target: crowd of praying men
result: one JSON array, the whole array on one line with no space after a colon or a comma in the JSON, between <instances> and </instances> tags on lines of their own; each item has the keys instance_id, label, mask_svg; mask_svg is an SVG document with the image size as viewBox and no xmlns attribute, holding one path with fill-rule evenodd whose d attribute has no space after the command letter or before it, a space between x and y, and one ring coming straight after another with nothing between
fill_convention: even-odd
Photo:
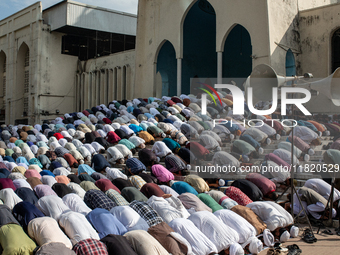
<instances>
[{"instance_id":1,"label":"crowd of praying men","mask_svg":"<svg viewBox=\"0 0 340 255\"><path fill-rule=\"evenodd\" d=\"M216 178L203 179L193 171L196 165L213 165L240 167L250 165L264 153L265 147L287 135L286 141L279 141L276 149L264 156L263 165L291 169L291 165L309 161L324 136L334 137L334 141L325 146L323 158L326 164L340 164L340 126L336 117L329 119L319 115L312 119L299 118L292 137L290 127L282 125L276 113L271 116L251 116L249 110L245 116L232 114L233 96L221 90L222 105L209 103L206 115L202 115L200 95L186 95L168 97L115 101L78 112L65 114L53 120L34 125L2 125L0 147L0 242L3 254L88 254L144 255L183 254L207 255L212 254L257 254L267 247L273 247L275 242L284 242L299 235L299 230L294 224L293 216L282 205L275 203L277 187L290 184L290 171L277 171L265 173L250 173L243 179L237 179L228 186L229 175ZM308 215L319 220L326 207L331 189L330 184L321 179L310 179L297 191ZM260 120L253 126L243 125L242 119L252 117ZM301 205L294 198L293 211L299 214ZM340 198L340 192L336 188L333 199L336 203ZM263 102L258 108L263 109L270 107L270 102ZM212 120L222 117L226 120L219 123ZM337 208L333 208L333 218L337 213ZM230 151L225 149L226 144L230 145ZM291 143L293 139L294 143L293 155Z\"/></svg>"}]
</instances>

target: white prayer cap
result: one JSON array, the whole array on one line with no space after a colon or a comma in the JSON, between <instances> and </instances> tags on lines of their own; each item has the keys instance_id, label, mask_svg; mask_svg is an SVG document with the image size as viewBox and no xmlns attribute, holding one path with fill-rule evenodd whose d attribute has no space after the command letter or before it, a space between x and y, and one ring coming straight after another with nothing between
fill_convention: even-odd
<instances>
[{"instance_id":1,"label":"white prayer cap","mask_svg":"<svg viewBox=\"0 0 340 255\"><path fill-rule=\"evenodd\" d=\"M241 245L237 243L235 243L231 245L229 249L229 254L232 255L244 255L244 251Z\"/></svg>"},{"instance_id":2,"label":"white prayer cap","mask_svg":"<svg viewBox=\"0 0 340 255\"><path fill-rule=\"evenodd\" d=\"M261 146L258 151L260 155L261 153L261 156L264 152L264 150Z\"/></svg>"},{"instance_id":3,"label":"white prayer cap","mask_svg":"<svg viewBox=\"0 0 340 255\"><path fill-rule=\"evenodd\" d=\"M290 230L290 236L294 238L298 236L299 232L299 228L295 226L292 226Z\"/></svg>"},{"instance_id":4,"label":"white prayer cap","mask_svg":"<svg viewBox=\"0 0 340 255\"><path fill-rule=\"evenodd\" d=\"M306 154L304 156L304 161L309 161L310 159L310 155Z\"/></svg>"},{"instance_id":5,"label":"white prayer cap","mask_svg":"<svg viewBox=\"0 0 340 255\"><path fill-rule=\"evenodd\" d=\"M311 156L315 154L315 152L311 147L308 151L308 154Z\"/></svg>"},{"instance_id":6,"label":"white prayer cap","mask_svg":"<svg viewBox=\"0 0 340 255\"><path fill-rule=\"evenodd\" d=\"M290 233L288 231L284 231L281 235L280 237L280 241L281 243L284 242L288 241L290 237Z\"/></svg>"},{"instance_id":7,"label":"white prayer cap","mask_svg":"<svg viewBox=\"0 0 340 255\"><path fill-rule=\"evenodd\" d=\"M253 254L257 254L261 252L263 248L263 244L262 243L258 238L254 237L252 237L249 245L249 251Z\"/></svg>"}]
</instances>

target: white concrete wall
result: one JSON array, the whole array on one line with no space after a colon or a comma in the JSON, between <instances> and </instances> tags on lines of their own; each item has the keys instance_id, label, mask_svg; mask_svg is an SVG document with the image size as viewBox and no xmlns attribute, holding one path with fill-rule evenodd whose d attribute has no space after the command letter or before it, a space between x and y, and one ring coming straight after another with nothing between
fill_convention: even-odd
<instances>
[{"instance_id":1,"label":"white concrete wall","mask_svg":"<svg viewBox=\"0 0 340 255\"><path fill-rule=\"evenodd\" d=\"M42 23L42 4L38 2L8 17L0 22L0 51L3 50L7 56L6 89L6 124L14 124L16 119L28 119L28 123L36 123L47 117L41 115L42 110L55 114L56 108L62 113L73 111L75 108L74 93L75 95L75 76L77 68L77 57L64 55L61 54L61 33L50 33L50 28ZM23 43L27 44L30 52L29 77L29 92L25 94L19 86L21 76L17 74L21 68L17 66L18 52ZM28 96L28 117L23 117L23 98ZM48 118L56 118L54 114Z\"/></svg>"},{"instance_id":2,"label":"white concrete wall","mask_svg":"<svg viewBox=\"0 0 340 255\"><path fill-rule=\"evenodd\" d=\"M316 8L319 7L331 4L338 3L340 2L339 0L299 0L298 3L298 7L300 11L308 9Z\"/></svg>"},{"instance_id":3,"label":"white concrete wall","mask_svg":"<svg viewBox=\"0 0 340 255\"><path fill-rule=\"evenodd\" d=\"M340 3L328 6L322 7L316 9L300 12L300 16L299 21L300 25L301 45L302 53L300 57L302 72L308 72L313 73L314 77L319 79L327 77L331 74L332 70L331 64L331 39L335 30L340 29L340 20L339 16L340 10ZM339 113L340 109L339 107L335 107L327 97L321 95L312 100L308 105L309 109L314 112L328 112Z\"/></svg>"},{"instance_id":4,"label":"white concrete wall","mask_svg":"<svg viewBox=\"0 0 340 255\"><path fill-rule=\"evenodd\" d=\"M138 10L137 34L136 45L136 84L141 84L142 86L135 86L135 96L147 97L153 94L158 95L160 91L154 91L156 80L155 67L160 46L164 40L170 41L173 45L175 49L177 58L183 58L183 39L182 30L185 17L189 10L196 0L174 0L170 1L140 0ZM209 0L210 4L214 7L216 14L216 28L217 32L216 37L216 52L223 51L225 39L233 27L237 24L244 26L250 34L253 48L253 55L258 56L253 62L253 66L263 63L270 64L269 40L268 33L269 29L268 24L267 0L259 0L255 1L249 0L236 1L230 0Z\"/></svg>"},{"instance_id":5,"label":"white concrete wall","mask_svg":"<svg viewBox=\"0 0 340 255\"><path fill-rule=\"evenodd\" d=\"M300 37L298 25L298 5L297 0L277 1L272 1L268 0L269 31L270 45L271 65L278 74L282 75L286 75L286 70L285 66L287 49L290 49L294 52L298 52L300 51L299 47ZM300 64L296 63L298 68L297 73L299 73L299 65ZM297 57L296 53L294 57Z\"/></svg>"},{"instance_id":6,"label":"white concrete wall","mask_svg":"<svg viewBox=\"0 0 340 255\"><path fill-rule=\"evenodd\" d=\"M113 100L133 99L135 75L135 50L131 50L89 60L81 62L81 66L78 70L76 86L77 86L76 91L77 91L75 101L78 103L76 108L80 111L102 104L107 104Z\"/></svg>"}]
</instances>

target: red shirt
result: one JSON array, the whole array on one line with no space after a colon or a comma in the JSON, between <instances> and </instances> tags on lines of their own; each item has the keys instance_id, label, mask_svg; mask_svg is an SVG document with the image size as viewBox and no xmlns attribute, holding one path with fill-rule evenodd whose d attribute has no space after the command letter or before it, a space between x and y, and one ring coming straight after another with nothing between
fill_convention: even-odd
<instances>
[{"instance_id":1,"label":"red shirt","mask_svg":"<svg viewBox=\"0 0 340 255\"><path fill-rule=\"evenodd\" d=\"M245 206L253 202L250 198L239 189L235 187L231 186L226 189L225 194L230 198L235 201L240 205Z\"/></svg>"}]
</instances>

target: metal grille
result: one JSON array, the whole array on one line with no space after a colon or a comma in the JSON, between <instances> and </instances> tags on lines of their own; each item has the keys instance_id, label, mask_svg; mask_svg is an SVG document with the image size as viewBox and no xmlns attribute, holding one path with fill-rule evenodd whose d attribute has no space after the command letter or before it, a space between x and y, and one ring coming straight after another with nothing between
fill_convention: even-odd
<instances>
[{"instance_id":1,"label":"metal grille","mask_svg":"<svg viewBox=\"0 0 340 255\"><path fill-rule=\"evenodd\" d=\"M25 97L24 100L24 111L27 115L28 111L28 97Z\"/></svg>"},{"instance_id":2,"label":"metal grille","mask_svg":"<svg viewBox=\"0 0 340 255\"><path fill-rule=\"evenodd\" d=\"M29 51L28 49L25 56L25 60L24 67L28 67L29 65Z\"/></svg>"},{"instance_id":3,"label":"metal grille","mask_svg":"<svg viewBox=\"0 0 340 255\"><path fill-rule=\"evenodd\" d=\"M24 74L24 93L28 93L29 91L29 72L27 69Z\"/></svg>"}]
</instances>

